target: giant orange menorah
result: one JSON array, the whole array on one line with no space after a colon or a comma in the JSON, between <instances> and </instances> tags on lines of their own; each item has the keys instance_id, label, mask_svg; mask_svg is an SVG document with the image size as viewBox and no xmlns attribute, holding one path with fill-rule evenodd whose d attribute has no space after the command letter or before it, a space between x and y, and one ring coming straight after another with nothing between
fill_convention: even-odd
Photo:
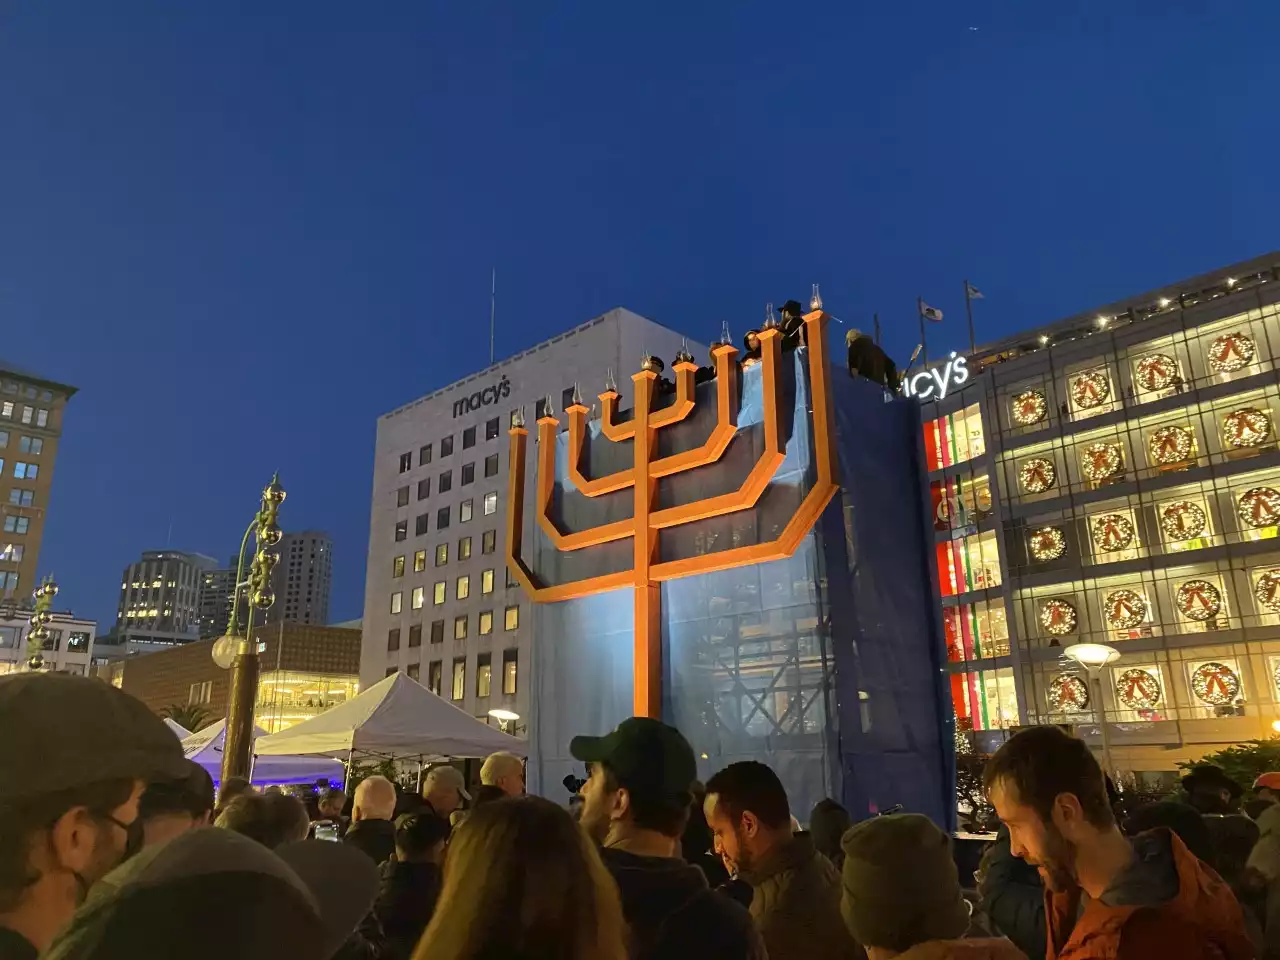
<instances>
[{"instance_id":1,"label":"giant orange menorah","mask_svg":"<svg viewBox=\"0 0 1280 960\"><path fill-rule=\"evenodd\" d=\"M634 374L634 418L628 422L615 423L619 394L611 387L598 396L602 406L601 433L612 442L633 442L633 467L600 478L588 478L580 471L588 411L577 396L568 408L568 472L577 491L590 498L631 488L634 492L633 517L574 532L563 532L551 515L555 480L556 439L560 423L549 408L537 421L539 451L536 508L538 523L556 549L568 552L632 537L634 546L631 569L560 584L539 584L522 558L524 487L528 430L521 421L513 423L510 434L507 534L507 565L535 602L561 601L630 586L634 591L634 715L656 717L661 715L661 581L788 557L794 552L837 490L831 395L828 382L827 316L821 309L804 316L811 393L816 481L779 535L770 541L659 563L659 532L668 528L754 508L785 458L780 420L781 333L776 327L760 331L764 451L737 490L702 500L654 509L659 479L718 463L736 433L739 401L737 351L729 342L713 346L718 420L700 447L656 459L657 432L687 418L694 408L695 365L686 354L673 365L677 391L673 404L651 410L658 373L648 368Z\"/></svg>"}]
</instances>

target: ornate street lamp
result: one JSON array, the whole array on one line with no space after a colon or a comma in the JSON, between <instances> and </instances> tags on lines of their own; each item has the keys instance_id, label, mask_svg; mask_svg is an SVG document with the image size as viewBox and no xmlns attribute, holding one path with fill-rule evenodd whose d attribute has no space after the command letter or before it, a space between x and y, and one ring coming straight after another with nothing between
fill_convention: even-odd
<instances>
[{"instance_id":1,"label":"ornate street lamp","mask_svg":"<svg viewBox=\"0 0 1280 960\"><path fill-rule=\"evenodd\" d=\"M244 534L239 555L227 635L214 642L214 661L224 668L229 664L231 672L230 689L221 775L222 783L230 777L249 777L254 726L254 716L260 671L260 646L252 634L255 610L267 610L276 600L270 588L271 574L280 557L267 549L279 543L283 535L277 521L278 509L287 496L277 474L263 491L258 512ZM248 612L242 634L239 623L239 594L242 587L248 588ZM251 534L255 535L257 544L247 580L243 578L246 549Z\"/></svg>"},{"instance_id":2,"label":"ornate street lamp","mask_svg":"<svg viewBox=\"0 0 1280 960\"><path fill-rule=\"evenodd\" d=\"M1102 687L1100 677L1101 669L1120 658L1120 651L1108 644L1100 643L1075 643L1063 649L1063 656L1070 659L1086 669L1092 685L1091 694L1095 704L1102 744L1104 774L1115 776L1111 754L1110 732L1106 721Z\"/></svg>"},{"instance_id":3,"label":"ornate street lamp","mask_svg":"<svg viewBox=\"0 0 1280 960\"><path fill-rule=\"evenodd\" d=\"M45 662L43 656L44 645L50 636L48 625L52 618L50 609L59 589L56 583L50 578L46 578L33 593L35 603L34 610L28 620L29 624L27 652L28 658L26 665L29 669L35 671L43 668Z\"/></svg>"}]
</instances>

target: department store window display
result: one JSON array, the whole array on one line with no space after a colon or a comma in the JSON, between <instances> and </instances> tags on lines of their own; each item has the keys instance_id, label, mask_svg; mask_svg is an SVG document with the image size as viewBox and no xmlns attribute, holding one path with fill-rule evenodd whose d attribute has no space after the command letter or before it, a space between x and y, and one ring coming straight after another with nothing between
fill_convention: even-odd
<instances>
[{"instance_id":1,"label":"department store window display","mask_svg":"<svg viewBox=\"0 0 1280 960\"><path fill-rule=\"evenodd\" d=\"M1217 374L1230 374L1244 370L1254 364L1257 356L1256 344L1252 336L1243 330L1238 329L1221 334L1211 341L1207 350L1207 362L1210 370Z\"/></svg>"},{"instance_id":2,"label":"department store window display","mask_svg":"<svg viewBox=\"0 0 1280 960\"><path fill-rule=\"evenodd\" d=\"M1280 490L1270 486L1256 486L1246 490L1237 498L1237 515L1241 523L1245 539L1255 540L1274 538L1277 534L1277 525L1280 521Z\"/></svg>"},{"instance_id":3,"label":"department store window display","mask_svg":"<svg viewBox=\"0 0 1280 960\"><path fill-rule=\"evenodd\" d=\"M1176 466L1184 467L1195 459L1196 448L1194 431L1190 428L1182 425L1167 425L1154 430L1147 436L1147 449L1152 464L1158 468L1166 468Z\"/></svg>"},{"instance_id":4,"label":"department store window display","mask_svg":"<svg viewBox=\"0 0 1280 960\"><path fill-rule=\"evenodd\" d=\"M983 475L971 478L958 477L932 481L930 485L932 506L934 511L934 529L939 531L970 526L988 516L992 507L992 497L989 476Z\"/></svg>"},{"instance_id":5,"label":"department store window display","mask_svg":"<svg viewBox=\"0 0 1280 960\"><path fill-rule=\"evenodd\" d=\"M1280 623L1280 617L1273 616L1280 613L1280 568L1264 568L1254 572L1252 592L1260 614L1260 622L1271 624Z\"/></svg>"},{"instance_id":6,"label":"department store window display","mask_svg":"<svg viewBox=\"0 0 1280 960\"><path fill-rule=\"evenodd\" d=\"M1178 388L1183 382L1178 362L1174 356L1163 352L1152 352L1139 357L1135 361L1133 367L1133 381L1138 392L1148 394L1163 395Z\"/></svg>"},{"instance_id":7,"label":"department store window display","mask_svg":"<svg viewBox=\"0 0 1280 960\"><path fill-rule=\"evenodd\" d=\"M1273 656L1268 659L1268 667L1272 688L1272 697L1276 702L1280 702L1280 657Z\"/></svg>"},{"instance_id":8,"label":"department store window display","mask_svg":"<svg viewBox=\"0 0 1280 960\"><path fill-rule=\"evenodd\" d=\"M1039 528L1031 532L1028 537L1028 547L1032 559L1038 562L1048 562L1059 559L1067 553L1067 542L1061 527L1051 525Z\"/></svg>"},{"instance_id":9,"label":"department store window display","mask_svg":"<svg viewBox=\"0 0 1280 960\"><path fill-rule=\"evenodd\" d=\"M929 470L934 471L972 459L985 454L985 439L979 404L975 403L956 412L928 421L923 425L926 456Z\"/></svg>"},{"instance_id":10,"label":"department store window display","mask_svg":"<svg viewBox=\"0 0 1280 960\"><path fill-rule=\"evenodd\" d=\"M1012 668L1001 668L995 670L977 671L951 674L952 699L958 726L963 729L983 730L1000 729L1021 725L1013 673Z\"/></svg>"},{"instance_id":11,"label":"department store window display","mask_svg":"<svg viewBox=\"0 0 1280 960\"><path fill-rule=\"evenodd\" d=\"M1210 546L1213 540L1209 513L1203 498L1196 496L1161 502L1156 505L1157 519L1167 551L1183 551Z\"/></svg>"},{"instance_id":12,"label":"department store window display","mask_svg":"<svg viewBox=\"0 0 1280 960\"><path fill-rule=\"evenodd\" d=\"M1131 510L1127 509L1092 516L1089 520L1090 537L1094 547L1095 559L1100 562L1109 562L1137 558L1140 544Z\"/></svg>"},{"instance_id":13,"label":"department store window display","mask_svg":"<svg viewBox=\"0 0 1280 960\"><path fill-rule=\"evenodd\" d=\"M1124 464L1124 451L1122 445L1116 442L1100 442L1087 445L1081 453L1080 459L1082 472L1086 479L1096 486L1116 479L1121 475Z\"/></svg>"},{"instance_id":14,"label":"department store window display","mask_svg":"<svg viewBox=\"0 0 1280 960\"><path fill-rule=\"evenodd\" d=\"M1057 483L1057 470L1052 460L1046 457L1034 457L1020 462L1018 469L1018 480L1020 488L1026 493L1037 494L1053 489Z\"/></svg>"},{"instance_id":15,"label":"department store window display","mask_svg":"<svg viewBox=\"0 0 1280 960\"><path fill-rule=\"evenodd\" d=\"M1068 381L1068 387L1073 406L1078 411L1092 415L1109 408L1109 402L1113 396L1110 378L1105 366L1100 366L1072 376Z\"/></svg>"},{"instance_id":16,"label":"department store window display","mask_svg":"<svg viewBox=\"0 0 1280 960\"><path fill-rule=\"evenodd\" d=\"M1046 693L1047 704L1051 713L1083 713L1089 710L1091 697L1089 687L1084 679L1073 673L1063 673L1056 676L1050 681Z\"/></svg>"},{"instance_id":17,"label":"department store window display","mask_svg":"<svg viewBox=\"0 0 1280 960\"><path fill-rule=\"evenodd\" d=\"M1222 658L1212 660L1194 661L1187 664L1189 687L1191 691L1193 706L1199 715L1217 717L1243 716L1245 699L1239 663L1235 659Z\"/></svg>"},{"instance_id":18,"label":"department store window display","mask_svg":"<svg viewBox=\"0 0 1280 960\"><path fill-rule=\"evenodd\" d=\"M943 608L944 634L949 662L961 662L1009 655L1009 636L1006 612L1002 600L991 600Z\"/></svg>"},{"instance_id":19,"label":"department store window display","mask_svg":"<svg viewBox=\"0 0 1280 960\"><path fill-rule=\"evenodd\" d=\"M1222 434L1224 445L1231 450L1243 451L1258 448L1272 440L1272 426L1269 412L1256 406L1246 406L1232 411L1224 416L1222 422Z\"/></svg>"},{"instance_id":20,"label":"department store window display","mask_svg":"<svg viewBox=\"0 0 1280 960\"><path fill-rule=\"evenodd\" d=\"M1107 593L1102 602L1102 607L1104 618L1110 629L1118 634L1120 639L1132 639L1142 636L1150 636L1150 605L1144 594L1130 588L1123 588Z\"/></svg>"},{"instance_id":21,"label":"department store window display","mask_svg":"<svg viewBox=\"0 0 1280 960\"><path fill-rule=\"evenodd\" d=\"M1039 389L1030 389L1019 392L1010 399L1010 413L1013 423L1018 426L1027 427L1046 422L1048 413L1048 404L1045 392Z\"/></svg>"},{"instance_id":22,"label":"department store window display","mask_svg":"<svg viewBox=\"0 0 1280 960\"><path fill-rule=\"evenodd\" d=\"M1058 638L1070 635L1076 631L1078 624L1078 614L1074 605L1064 598L1056 597L1043 600L1039 606L1038 617L1039 623L1044 632L1052 637Z\"/></svg>"},{"instance_id":23,"label":"department store window display","mask_svg":"<svg viewBox=\"0 0 1280 960\"><path fill-rule=\"evenodd\" d=\"M1203 628L1218 628L1223 625L1219 620L1224 608L1223 594L1220 585L1206 578L1196 577L1178 583L1174 591L1174 605L1180 617Z\"/></svg>"},{"instance_id":24,"label":"department store window display","mask_svg":"<svg viewBox=\"0 0 1280 960\"><path fill-rule=\"evenodd\" d=\"M1160 711L1164 703L1165 690L1159 666L1154 663L1113 669L1114 690L1118 711L1117 722L1165 720Z\"/></svg>"},{"instance_id":25,"label":"department store window display","mask_svg":"<svg viewBox=\"0 0 1280 960\"><path fill-rule=\"evenodd\" d=\"M996 531L987 531L980 534L961 537L937 545L937 558L943 596L947 596L999 586L1002 582L998 544L999 538Z\"/></svg>"}]
</instances>

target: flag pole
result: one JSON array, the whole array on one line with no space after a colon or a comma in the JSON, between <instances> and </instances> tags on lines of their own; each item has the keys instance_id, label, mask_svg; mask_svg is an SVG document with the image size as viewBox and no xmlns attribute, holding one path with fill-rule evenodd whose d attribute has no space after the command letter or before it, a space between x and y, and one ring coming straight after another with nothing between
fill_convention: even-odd
<instances>
[{"instance_id":1,"label":"flag pole","mask_svg":"<svg viewBox=\"0 0 1280 960\"><path fill-rule=\"evenodd\" d=\"M971 288L969 281L965 278L964 282L965 290L965 300L968 324L970 343L970 355L974 354L976 350L972 305Z\"/></svg>"},{"instance_id":2,"label":"flag pole","mask_svg":"<svg viewBox=\"0 0 1280 960\"><path fill-rule=\"evenodd\" d=\"M881 346L881 327L878 313L873 314L874 332L874 338L877 346Z\"/></svg>"},{"instance_id":3,"label":"flag pole","mask_svg":"<svg viewBox=\"0 0 1280 960\"><path fill-rule=\"evenodd\" d=\"M927 352L927 347L925 327L924 305L922 297L918 297L917 302L920 331L922 354L922 365L926 367L928 363Z\"/></svg>"}]
</instances>

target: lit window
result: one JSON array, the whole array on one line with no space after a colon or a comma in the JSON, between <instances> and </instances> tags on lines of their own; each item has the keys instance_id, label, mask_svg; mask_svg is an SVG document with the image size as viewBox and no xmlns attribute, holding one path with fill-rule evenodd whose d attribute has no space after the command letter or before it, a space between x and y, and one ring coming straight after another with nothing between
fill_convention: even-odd
<instances>
[{"instance_id":1,"label":"lit window","mask_svg":"<svg viewBox=\"0 0 1280 960\"><path fill-rule=\"evenodd\" d=\"M483 533L482 538L482 554L492 554L496 548L496 530L488 530Z\"/></svg>"},{"instance_id":2,"label":"lit window","mask_svg":"<svg viewBox=\"0 0 1280 960\"><path fill-rule=\"evenodd\" d=\"M456 599L463 600L469 598L469 576L465 575L458 577L456 581Z\"/></svg>"},{"instance_id":3,"label":"lit window","mask_svg":"<svg viewBox=\"0 0 1280 960\"><path fill-rule=\"evenodd\" d=\"M401 613L402 607L402 592L397 591L391 594L390 605L390 614L397 614Z\"/></svg>"},{"instance_id":4,"label":"lit window","mask_svg":"<svg viewBox=\"0 0 1280 960\"><path fill-rule=\"evenodd\" d=\"M462 537L458 543L458 559L462 561L470 558L472 552L471 537Z\"/></svg>"},{"instance_id":5,"label":"lit window","mask_svg":"<svg viewBox=\"0 0 1280 960\"><path fill-rule=\"evenodd\" d=\"M469 522L472 518L473 514L473 500L468 499L460 504L459 521L461 523Z\"/></svg>"},{"instance_id":6,"label":"lit window","mask_svg":"<svg viewBox=\"0 0 1280 960\"><path fill-rule=\"evenodd\" d=\"M14 405L12 402L6 401L0 406L0 416L11 419L13 417Z\"/></svg>"},{"instance_id":7,"label":"lit window","mask_svg":"<svg viewBox=\"0 0 1280 960\"><path fill-rule=\"evenodd\" d=\"M468 632L468 618L465 614L454 618L454 634L455 640L461 640L466 639Z\"/></svg>"},{"instance_id":8,"label":"lit window","mask_svg":"<svg viewBox=\"0 0 1280 960\"><path fill-rule=\"evenodd\" d=\"M480 611L478 618L478 635L485 636L492 634L493 620L493 615L492 611Z\"/></svg>"},{"instance_id":9,"label":"lit window","mask_svg":"<svg viewBox=\"0 0 1280 960\"><path fill-rule=\"evenodd\" d=\"M435 566L439 567L448 564L448 543L442 543L436 546L435 559Z\"/></svg>"},{"instance_id":10,"label":"lit window","mask_svg":"<svg viewBox=\"0 0 1280 960\"><path fill-rule=\"evenodd\" d=\"M422 608L424 604L424 588L420 586L413 588L411 596L411 609L418 610Z\"/></svg>"},{"instance_id":11,"label":"lit window","mask_svg":"<svg viewBox=\"0 0 1280 960\"><path fill-rule=\"evenodd\" d=\"M477 698L486 698L490 696L491 676L491 654L485 653L477 656L476 694Z\"/></svg>"},{"instance_id":12,"label":"lit window","mask_svg":"<svg viewBox=\"0 0 1280 960\"><path fill-rule=\"evenodd\" d=\"M453 669L452 689L451 692L453 700L460 701L464 698L465 688L465 668L466 662L465 658L458 658L454 660Z\"/></svg>"},{"instance_id":13,"label":"lit window","mask_svg":"<svg viewBox=\"0 0 1280 960\"><path fill-rule=\"evenodd\" d=\"M414 572L421 572L425 570L426 564L426 550L420 550L415 552L414 557Z\"/></svg>"},{"instance_id":14,"label":"lit window","mask_svg":"<svg viewBox=\"0 0 1280 960\"><path fill-rule=\"evenodd\" d=\"M482 571L482 594L489 594L493 592L494 586L494 569L487 569Z\"/></svg>"},{"instance_id":15,"label":"lit window","mask_svg":"<svg viewBox=\"0 0 1280 960\"><path fill-rule=\"evenodd\" d=\"M434 583L433 588L433 605L444 605L447 595L447 581L439 581Z\"/></svg>"},{"instance_id":16,"label":"lit window","mask_svg":"<svg viewBox=\"0 0 1280 960\"><path fill-rule=\"evenodd\" d=\"M393 578L403 577L405 570L405 556L399 556L394 558L393 563Z\"/></svg>"},{"instance_id":17,"label":"lit window","mask_svg":"<svg viewBox=\"0 0 1280 960\"><path fill-rule=\"evenodd\" d=\"M496 513L497 503L497 492L491 492L484 495L484 515L490 515Z\"/></svg>"},{"instance_id":18,"label":"lit window","mask_svg":"<svg viewBox=\"0 0 1280 960\"><path fill-rule=\"evenodd\" d=\"M514 695L517 691L518 651L514 649L508 649L503 651L503 694L508 695Z\"/></svg>"},{"instance_id":19,"label":"lit window","mask_svg":"<svg viewBox=\"0 0 1280 960\"><path fill-rule=\"evenodd\" d=\"M504 630L509 631L516 630L519 626L519 605L506 607L504 617Z\"/></svg>"}]
</instances>

